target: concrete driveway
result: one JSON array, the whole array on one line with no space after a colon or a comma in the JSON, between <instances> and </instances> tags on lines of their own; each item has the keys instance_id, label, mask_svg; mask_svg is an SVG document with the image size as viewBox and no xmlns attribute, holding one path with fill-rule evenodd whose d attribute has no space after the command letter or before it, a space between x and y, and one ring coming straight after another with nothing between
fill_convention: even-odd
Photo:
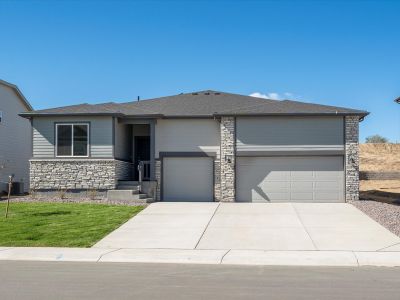
<instances>
[{"instance_id":1,"label":"concrete driveway","mask_svg":"<svg viewBox=\"0 0 400 300\"><path fill-rule=\"evenodd\" d=\"M350 204L334 203L315 204L311 203L288 203L266 204L240 203L166 203L160 202L151 205L119 228L97 243L94 247L101 248L171 249L258 250L331 250L358 251L375 251L388 249L400 243L400 238L390 232Z\"/></svg>"}]
</instances>

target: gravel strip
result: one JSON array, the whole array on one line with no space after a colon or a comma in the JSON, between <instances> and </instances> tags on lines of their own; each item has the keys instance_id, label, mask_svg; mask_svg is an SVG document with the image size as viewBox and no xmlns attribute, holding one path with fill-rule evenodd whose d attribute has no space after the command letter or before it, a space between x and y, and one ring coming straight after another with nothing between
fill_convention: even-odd
<instances>
[{"instance_id":1,"label":"gravel strip","mask_svg":"<svg viewBox=\"0 0 400 300\"><path fill-rule=\"evenodd\" d=\"M149 204L129 201L122 201L124 200L116 201L110 201L104 198L100 199L96 199L82 198L77 197L75 198L69 198L61 199L58 197L37 197L33 198L29 196L14 197L15 196L10 198L10 203L14 202L37 203L43 202L52 203L75 203L98 204L117 205L140 206L146 206ZM0 203L8 200L4 197L0 197Z\"/></svg>"},{"instance_id":2,"label":"gravel strip","mask_svg":"<svg viewBox=\"0 0 400 300\"><path fill-rule=\"evenodd\" d=\"M358 201L349 201L349 203L353 205L362 211L370 217L395 234L400 237L400 206L398 205L391 204L374 201L368 200L360 200Z\"/></svg>"}]
</instances>

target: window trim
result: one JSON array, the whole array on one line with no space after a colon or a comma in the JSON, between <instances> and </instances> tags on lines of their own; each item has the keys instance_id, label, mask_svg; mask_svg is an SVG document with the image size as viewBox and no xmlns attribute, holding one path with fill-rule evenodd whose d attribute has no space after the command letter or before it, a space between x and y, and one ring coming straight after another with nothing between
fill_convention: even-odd
<instances>
[{"instance_id":1,"label":"window trim","mask_svg":"<svg viewBox=\"0 0 400 300\"><path fill-rule=\"evenodd\" d=\"M65 158L89 158L90 156L90 123L86 122L79 122L75 123L56 123L55 126L55 155L56 157ZM72 141L71 148L71 155L58 155L58 126L62 125L60 126L67 125L68 125L72 127L71 134ZM83 125L87 126L87 155L83 156L84 155L74 155L74 126L76 125Z\"/></svg>"}]
</instances>

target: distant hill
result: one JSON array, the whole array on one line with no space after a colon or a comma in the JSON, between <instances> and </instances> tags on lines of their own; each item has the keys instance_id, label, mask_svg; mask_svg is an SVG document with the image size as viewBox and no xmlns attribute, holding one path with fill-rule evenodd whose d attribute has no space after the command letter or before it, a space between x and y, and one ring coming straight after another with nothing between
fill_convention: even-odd
<instances>
[{"instance_id":1,"label":"distant hill","mask_svg":"<svg viewBox=\"0 0 400 300\"><path fill-rule=\"evenodd\" d=\"M400 171L400 144L392 144L387 143L383 144L360 144L360 171Z\"/></svg>"}]
</instances>

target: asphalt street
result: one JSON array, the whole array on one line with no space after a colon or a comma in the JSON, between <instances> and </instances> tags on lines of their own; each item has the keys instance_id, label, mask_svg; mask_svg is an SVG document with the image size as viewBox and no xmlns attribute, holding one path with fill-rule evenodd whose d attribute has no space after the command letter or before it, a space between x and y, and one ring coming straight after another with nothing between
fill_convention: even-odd
<instances>
[{"instance_id":1,"label":"asphalt street","mask_svg":"<svg viewBox=\"0 0 400 300\"><path fill-rule=\"evenodd\" d=\"M356 268L298 267L280 267L209 265L102 263L31 262L2 261L0 265L0 299L156 299L170 300L189 299L193 300L202 299L360 299L400 299L400 268L376 268L360 267Z\"/></svg>"}]
</instances>

